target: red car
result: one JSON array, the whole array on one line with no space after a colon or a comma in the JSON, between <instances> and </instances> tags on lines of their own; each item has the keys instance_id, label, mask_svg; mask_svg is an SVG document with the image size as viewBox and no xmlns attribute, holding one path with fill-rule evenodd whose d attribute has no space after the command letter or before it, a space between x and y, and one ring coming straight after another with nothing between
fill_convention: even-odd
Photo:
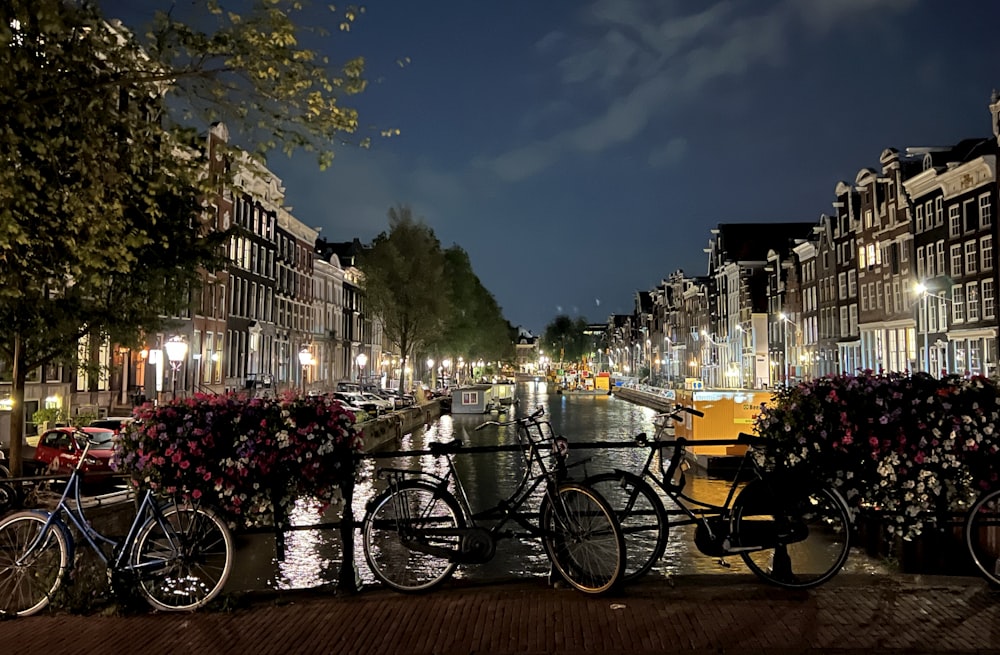
<instances>
[{"instance_id":1,"label":"red car","mask_svg":"<svg viewBox=\"0 0 1000 655\"><path fill-rule=\"evenodd\" d=\"M35 450L34 461L37 469L69 474L76 465L82 452L82 447L74 436L76 429L69 427L58 427L47 431L40 437ZM91 446L83 465L82 470L91 481L110 476L112 472L109 463L113 453L115 431L106 428L84 427L79 429L87 434L89 439L97 444Z\"/></svg>"}]
</instances>

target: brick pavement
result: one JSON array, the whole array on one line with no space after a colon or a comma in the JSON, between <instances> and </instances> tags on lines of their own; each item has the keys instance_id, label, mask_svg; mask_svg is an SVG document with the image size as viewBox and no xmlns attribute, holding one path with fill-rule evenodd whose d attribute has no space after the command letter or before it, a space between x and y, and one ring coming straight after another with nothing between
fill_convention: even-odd
<instances>
[{"instance_id":1,"label":"brick pavement","mask_svg":"<svg viewBox=\"0 0 1000 655\"><path fill-rule=\"evenodd\" d=\"M569 589L551 589L539 578L485 582L452 581L433 593L417 596L401 595L371 586L350 597L323 590L258 593L239 598L228 611L212 609L193 614L147 614L119 617L50 614L0 622L0 653L7 655L60 655L64 653L225 654L250 655L332 653L393 655L400 654L546 653L550 654L735 653L791 653L807 651L841 653L1000 653L1000 595L977 578L899 575L865 576L844 574L816 590L794 592L773 588L744 575L681 576L671 581L653 577L611 596L589 597Z\"/></svg>"}]
</instances>

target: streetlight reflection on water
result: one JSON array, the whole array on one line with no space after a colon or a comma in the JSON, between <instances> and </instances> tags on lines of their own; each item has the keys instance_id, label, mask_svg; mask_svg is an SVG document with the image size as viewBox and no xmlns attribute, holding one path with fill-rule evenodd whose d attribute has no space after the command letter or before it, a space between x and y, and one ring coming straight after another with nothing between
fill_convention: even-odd
<instances>
[{"instance_id":1,"label":"streetlight reflection on water","mask_svg":"<svg viewBox=\"0 0 1000 655\"><path fill-rule=\"evenodd\" d=\"M642 431L652 436L654 411L605 395L548 394L545 384L520 383L517 390L520 416L542 403L555 432L570 438L571 462L589 458L587 474L618 467L638 472L645 460L644 448L574 449L572 444L599 441L632 442L632 436ZM285 533L285 560L276 563L273 536L257 534L244 539L229 586L230 590L301 589L336 583L341 557L339 530L332 528L313 530L290 530ZM458 455L454 460L474 511L484 509L509 494L519 480L524 468L519 452ZM515 444L512 428L487 428L477 432L473 429L486 420L506 420L507 415L443 415L431 425L404 436L399 450L422 450L428 442L459 439L468 446ZM506 539L498 544L496 556L486 565L460 566L454 577L485 581L513 576L546 576L550 567L538 539ZM739 557L729 557L725 568L715 559L700 554L693 545L693 525L670 529L666 552L653 571L663 575L703 573L748 572ZM322 510L314 500L302 499L288 517L293 527L337 522L343 508L339 503ZM361 468L361 481L356 485L353 511L358 522L364 515L366 502L385 487L384 481L373 479L375 460L364 459ZM720 504L729 490L729 482L689 474L687 490L692 497ZM446 460L425 455L378 461L379 465L426 470L443 476L447 471ZM365 563L359 531L355 535L355 565L362 584L375 583ZM860 556L853 552L847 566L865 570ZM668 513L674 506L671 500L663 497ZM582 476L582 467L573 470L576 478ZM533 512L537 502L527 509Z\"/></svg>"}]
</instances>

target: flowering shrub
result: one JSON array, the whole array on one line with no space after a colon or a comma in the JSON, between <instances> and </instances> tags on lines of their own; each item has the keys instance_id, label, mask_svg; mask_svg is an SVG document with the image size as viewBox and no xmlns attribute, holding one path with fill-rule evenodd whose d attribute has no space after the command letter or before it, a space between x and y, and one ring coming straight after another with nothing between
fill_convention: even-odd
<instances>
[{"instance_id":1,"label":"flowering shrub","mask_svg":"<svg viewBox=\"0 0 1000 655\"><path fill-rule=\"evenodd\" d=\"M355 429L355 417L336 401L324 396L296 396L289 394L277 399L247 398L236 395L198 395L157 406L148 403L136 411L137 421L129 425L118 439L111 466L129 475L135 487L148 487L170 494L179 494L215 505L233 522L254 525L272 521L275 504L284 516L298 497L315 497L325 507L345 477L356 475L353 455L362 449L361 433Z\"/></svg>"},{"instance_id":2,"label":"flowering shrub","mask_svg":"<svg viewBox=\"0 0 1000 655\"><path fill-rule=\"evenodd\" d=\"M888 530L909 539L920 534L926 524L942 523L950 512L963 510L978 492L997 485L1000 409L996 385L985 377L935 379L927 375L875 374L868 372L858 376L829 376L777 391L772 404L763 408L756 421L757 434L769 440L769 451L776 465L797 468L836 486L852 504L880 510L888 522Z\"/></svg>"}]
</instances>

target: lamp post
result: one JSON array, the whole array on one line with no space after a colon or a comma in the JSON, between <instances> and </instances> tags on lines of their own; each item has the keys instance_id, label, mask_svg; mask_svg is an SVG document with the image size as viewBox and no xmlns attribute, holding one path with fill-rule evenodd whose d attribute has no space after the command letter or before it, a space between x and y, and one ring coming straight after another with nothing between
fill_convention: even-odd
<instances>
[{"instance_id":1,"label":"lamp post","mask_svg":"<svg viewBox=\"0 0 1000 655\"><path fill-rule=\"evenodd\" d=\"M784 330L784 356L785 378L785 387L789 386L789 382L791 369L791 364L789 360L788 333L788 324L791 324L795 329L797 335L799 328L798 324L793 321L788 315L781 313L778 317L785 323Z\"/></svg>"},{"instance_id":2,"label":"lamp post","mask_svg":"<svg viewBox=\"0 0 1000 655\"><path fill-rule=\"evenodd\" d=\"M182 336L174 336L165 343L166 354L172 370L172 380L171 387L172 399L176 399L176 375L182 364L187 353L188 347Z\"/></svg>"},{"instance_id":3,"label":"lamp post","mask_svg":"<svg viewBox=\"0 0 1000 655\"><path fill-rule=\"evenodd\" d=\"M921 296L921 301L922 305L921 314L918 318L921 325L921 330L923 334L924 346L924 354L923 371L930 373L929 344L929 323L928 302L929 290L923 282L915 284L914 290Z\"/></svg>"},{"instance_id":4,"label":"lamp post","mask_svg":"<svg viewBox=\"0 0 1000 655\"><path fill-rule=\"evenodd\" d=\"M360 384L363 380L363 372L364 368L367 363L368 359L366 353L362 352L356 356L356 361L358 368L358 380Z\"/></svg>"},{"instance_id":5,"label":"lamp post","mask_svg":"<svg viewBox=\"0 0 1000 655\"><path fill-rule=\"evenodd\" d=\"M307 370L312 360L312 355L307 345L302 348L298 353L298 357L302 370L302 394L306 395L306 380Z\"/></svg>"}]
</instances>

